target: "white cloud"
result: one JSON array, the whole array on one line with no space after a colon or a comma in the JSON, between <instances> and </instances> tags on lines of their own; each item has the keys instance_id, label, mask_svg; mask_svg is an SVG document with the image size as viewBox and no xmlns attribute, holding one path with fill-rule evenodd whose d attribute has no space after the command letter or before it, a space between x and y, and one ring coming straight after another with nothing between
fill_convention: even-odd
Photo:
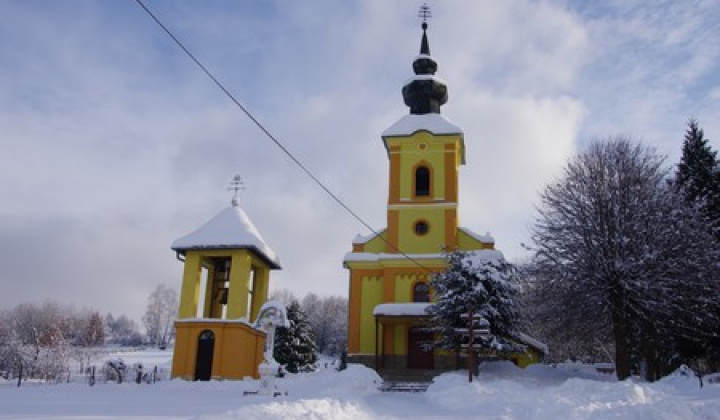
<instances>
[{"instance_id":1,"label":"white cloud","mask_svg":"<svg viewBox=\"0 0 720 420\"><path fill-rule=\"evenodd\" d=\"M195 229L229 204L228 182L237 172L246 182L240 201L284 264L284 271L273 274L273 287L340 294L347 292L347 274L340 265L355 233L369 233L311 181L226 98L132 2L38 4L1 3L0 85L0 197L0 263L4 268L0 308L31 300L56 299L140 317L147 296L158 282L179 286L181 265L169 249L171 241ZM519 243L526 241L538 190L557 173L578 143L597 136L629 133L647 139L663 153L677 153L687 117L696 115L711 139L719 139L718 50L717 6L699 1L686 8L662 1L662 7L623 1L593 7L574 2L513 0L507 2L455 0L435 5L429 31L431 51L439 63L438 75L449 82L450 100L442 112L465 130L469 164L461 169L461 223L480 232L491 231L508 256L520 255ZM384 228L387 193L387 158L379 134L407 112L399 92L419 48L420 34L413 1L308 2L263 2L258 4L147 2L154 11L256 117L335 193L374 228Z\"/></svg>"}]
</instances>

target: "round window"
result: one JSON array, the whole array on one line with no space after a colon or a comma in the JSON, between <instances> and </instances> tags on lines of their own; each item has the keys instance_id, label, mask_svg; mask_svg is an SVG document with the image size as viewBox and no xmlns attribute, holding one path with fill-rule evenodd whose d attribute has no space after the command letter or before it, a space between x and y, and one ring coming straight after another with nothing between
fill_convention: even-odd
<instances>
[{"instance_id":1,"label":"round window","mask_svg":"<svg viewBox=\"0 0 720 420\"><path fill-rule=\"evenodd\" d=\"M419 221L415 223L414 228L416 234L419 235L425 235L429 230L429 226L427 222L425 221Z\"/></svg>"}]
</instances>

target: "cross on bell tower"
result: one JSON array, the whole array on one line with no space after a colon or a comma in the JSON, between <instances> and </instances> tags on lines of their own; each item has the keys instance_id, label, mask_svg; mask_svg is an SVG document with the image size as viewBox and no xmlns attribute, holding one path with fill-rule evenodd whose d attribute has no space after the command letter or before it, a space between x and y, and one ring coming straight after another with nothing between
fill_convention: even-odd
<instances>
[{"instance_id":1,"label":"cross on bell tower","mask_svg":"<svg viewBox=\"0 0 720 420\"><path fill-rule=\"evenodd\" d=\"M233 191L233 197L231 203L233 207L237 207L239 204L238 199L238 195L239 191L241 191L245 189L242 179L240 175L235 175L230 183L230 187L228 187L228 191Z\"/></svg>"}]
</instances>

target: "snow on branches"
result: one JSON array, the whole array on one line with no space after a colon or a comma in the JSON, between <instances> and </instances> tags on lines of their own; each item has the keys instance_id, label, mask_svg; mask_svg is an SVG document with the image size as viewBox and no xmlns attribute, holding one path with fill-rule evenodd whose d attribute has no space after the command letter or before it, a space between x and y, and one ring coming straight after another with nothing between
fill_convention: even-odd
<instances>
[{"instance_id":1,"label":"snow on branches","mask_svg":"<svg viewBox=\"0 0 720 420\"><path fill-rule=\"evenodd\" d=\"M431 281L435 293L436 303L428 308L427 312L432 316L439 335L438 347L456 351L460 349L465 338L457 331L467 326L467 321L461 317L471 311L489 322L490 334L476 340L476 344L497 354L504 354L522 351L523 347L508 339L516 328L519 319L517 297L519 290L517 272L514 266L505 260L502 254L496 250L458 251L446 255L447 265L446 271L436 274Z\"/></svg>"}]
</instances>

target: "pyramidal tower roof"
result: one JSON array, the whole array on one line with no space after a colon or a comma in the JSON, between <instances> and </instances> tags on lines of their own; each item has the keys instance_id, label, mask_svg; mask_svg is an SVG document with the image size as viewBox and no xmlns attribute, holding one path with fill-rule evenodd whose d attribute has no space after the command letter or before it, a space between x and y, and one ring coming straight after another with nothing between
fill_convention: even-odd
<instances>
[{"instance_id":1,"label":"pyramidal tower roof","mask_svg":"<svg viewBox=\"0 0 720 420\"><path fill-rule=\"evenodd\" d=\"M277 255L265 242L257 229L242 208L234 201L232 205L222 211L198 229L191 233L174 241L171 247L174 251L180 252L199 249L226 249L230 248L249 249L265 260L273 268L281 268L281 264Z\"/></svg>"}]
</instances>

